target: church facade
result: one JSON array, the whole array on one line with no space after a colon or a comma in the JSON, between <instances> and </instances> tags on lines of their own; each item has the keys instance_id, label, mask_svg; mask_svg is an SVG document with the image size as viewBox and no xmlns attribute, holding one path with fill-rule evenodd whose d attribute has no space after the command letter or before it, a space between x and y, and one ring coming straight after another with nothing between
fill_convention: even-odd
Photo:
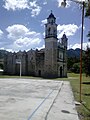
<instances>
[{"instance_id":1,"label":"church facade","mask_svg":"<svg viewBox=\"0 0 90 120\"><path fill-rule=\"evenodd\" d=\"M45 48L40 50L32 50L32 49L27 52L25 51L20 51L16 53L15 52L13 53L10 52L6 57L5 55L4 64L4 73L10 75L19 75L20 73L20 63L21 65L21 75L35 76L39 76L47 78L65 77L67 77L67 54L66 56L67 48L67 40L68 40L65 34L64 33L60 41L58 40L57 35L57 27L56 20L55 16L51 13L47 19L47 23L45 25L45 39L44 37L45 43ZM18 61L20 62L15 62Z\"/></svg>"}]
</instances>

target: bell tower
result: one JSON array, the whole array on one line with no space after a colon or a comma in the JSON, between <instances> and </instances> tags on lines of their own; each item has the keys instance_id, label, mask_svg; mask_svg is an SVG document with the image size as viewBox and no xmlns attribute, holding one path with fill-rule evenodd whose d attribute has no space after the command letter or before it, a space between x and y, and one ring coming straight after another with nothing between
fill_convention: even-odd
<instances>
[{"instance_id":1,"label":"bell tower","mask_svg":"<svg viewBox=\"0 0 90 120\"><path fill-rule=\"evenodd\" d=\"M67 41L68 39L66 35L64 34L66 33L64 33L61 39L61 42L65 49L67 49Z\"/></svg>"},{"instance_id":2,"label":"bell tower","mask_svg":"<svg viewBox=\"0 0 90 120\"><path fill-rule=\"evenodd\" d=\"M49 38L52 37L57 38L57 24L55 23L56 21L56 19L52 13L52 10L51 13L47 19L47 24L45 24L45 38Z\"/></svg>"},{"instance_id":3,"label":"bell tower","mask_svg":"<svg viewBox=\"0 0 90 120\"><path fill-rule=\"evenodd\" d=\"M64 75L63 76L67 77L67 49L68 39L65 33L64 33L61 39L61 44L62 44L64 48L63 59L64 62L63 65L64 63L63 70Z\"/></svg>"},{"instance_id":4,"label":"bell tower","mask_svg":"<svg viewBox=\"0 0 90 120\"><path fill-rule=\"evenodd\" d=\"M52 12L52 10L48 18L47 19L47 23L45 25L45 66L44 67L45 77L57 77L57 39L58 41L57 36L57 28L56 19Z\"/></svg>"}]
</instances>

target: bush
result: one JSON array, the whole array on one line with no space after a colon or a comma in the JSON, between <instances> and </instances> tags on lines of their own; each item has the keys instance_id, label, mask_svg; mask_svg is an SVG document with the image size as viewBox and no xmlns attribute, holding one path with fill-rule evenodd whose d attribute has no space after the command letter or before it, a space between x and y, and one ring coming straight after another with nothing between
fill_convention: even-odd
<instances>
[{"instance_id":1,"label":"bush","mask_svg":"<svg viewBox=\"0 0 90 120\"><path fill-rule=\"evenodd\" d=\"M80 73L80 63L74 63L72 68L71 69L72 72L76 73Z\"/></svg>"}]
</instances>

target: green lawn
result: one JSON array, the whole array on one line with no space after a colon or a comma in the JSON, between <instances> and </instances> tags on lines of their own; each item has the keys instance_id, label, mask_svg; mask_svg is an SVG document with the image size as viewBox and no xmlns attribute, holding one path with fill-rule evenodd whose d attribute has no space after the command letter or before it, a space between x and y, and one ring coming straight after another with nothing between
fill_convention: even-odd
<instances>
[{"instance_id":1,"label":"green lawn","mask_svg":"<svg viewBox=\"0 0 90 120\"><path fill-rule=\"evenodd\" d=\"M82 104L78 106L77 105L77 110L79 114L81 120L90 120L90 77L86 77L83 73L82 80L82 95L81 100L82 98ZM71 84L74 95L76 101L80 101L80 75L79 74L69 73L68 74L68 78L58 78L55 80L65 80L66 82L66 80L70 81L70 85ZM19 76L0 76L0 78L19 78L21 77ZM22 76L21 78L26 78L31 79L29 78L34 79L35 78L36 80L36 77ZM37 76L37 79L41 79L43 78L38 78Z\"/></svg>"},{"instance_id":2,"label":"green lawn","mask_svg":"<svg viewBox=\"0 0 90 120\"><path fill-rule=\"evenodd\" d=\"M80 116L81 120L90 120L90 77L86 77L84 74L82 77L82 96L81 94L82 104L79 106L77 106L77 109ZM69 73L68 76L68 80L70 81L74 95L74 96L76 100L76 101L80 101L80 75L79 74Z\"/></svg>"}]
</instances>

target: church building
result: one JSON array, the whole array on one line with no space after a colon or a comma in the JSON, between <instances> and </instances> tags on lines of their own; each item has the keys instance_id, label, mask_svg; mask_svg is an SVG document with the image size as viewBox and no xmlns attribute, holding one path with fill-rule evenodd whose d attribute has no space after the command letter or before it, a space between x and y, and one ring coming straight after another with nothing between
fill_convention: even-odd
<instances>
[{"instance_id":1,"label":"church building","mask_svg":"<svg viewBox=\"0 0 90 120\"><path fill-rule=\"evenodd\" d=\"M51 12L47 19L47 23L45 25L45 36L44 41L45 39L45 48L40 50L32 50L32 49L27 52L25 51L20 51L16 53L11 53L11 52L6 55L8 56L5 56L4 63L4 73L8 75L19 75L20 73L20 64L21 66L21 75L36 76L40 76L46 78L52 78L63 77L67 77L67 54L66 56L67 50L67 40L68 40L65 34L65 32L63 35L61 39L62 40L58 40L57 35L57 28L56 19L52 12Z\"/></svg>"}]
</instances>

